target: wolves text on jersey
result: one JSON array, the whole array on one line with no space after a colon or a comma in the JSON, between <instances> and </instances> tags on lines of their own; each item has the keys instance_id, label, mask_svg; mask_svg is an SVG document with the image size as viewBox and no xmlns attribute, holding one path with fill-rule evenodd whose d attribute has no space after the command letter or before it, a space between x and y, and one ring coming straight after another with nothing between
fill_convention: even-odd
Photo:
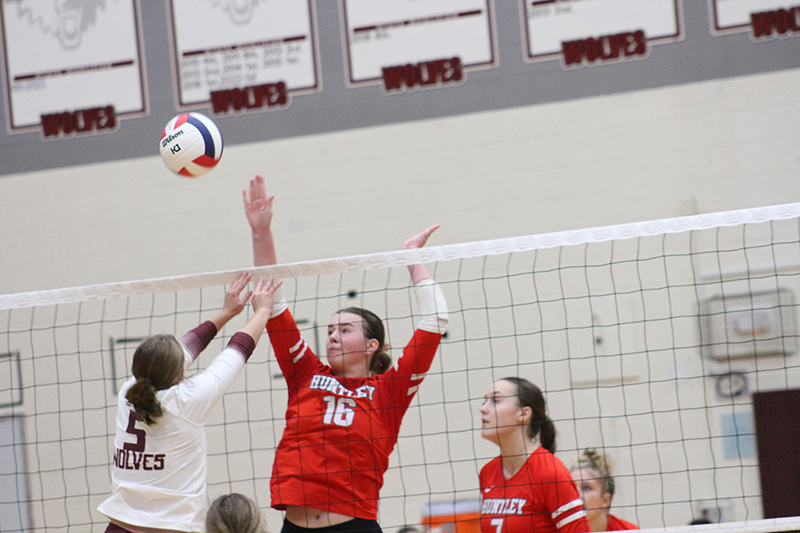
<instances>
[{"instance_id":1,"label":"wolves text on jersey","mask_svg":"<svg viewBox=\"0 0 800 533\"><path fill-rule=\"evenodd\" d=\"M146 453L117 448L114 455L113 463L116 468L131 470L163 470L165 466L165 454L146 454Z\"/></svg>"},{"instance_id":2,"label":"wolves text on jersey","mask_svg":"<svg viewBox=\"0 0 800 533\"><path fill-rule=\"evenodd\" d=\"M345 396L349 397L373 399L373 394L375 390L375 386L365 385L359 387L353 391L348 389L342 385L338 380L331 376L316 374L313 377L309 385L309 389L315 389L327 391L340 396Z\"/></svg>"}]
</instances>

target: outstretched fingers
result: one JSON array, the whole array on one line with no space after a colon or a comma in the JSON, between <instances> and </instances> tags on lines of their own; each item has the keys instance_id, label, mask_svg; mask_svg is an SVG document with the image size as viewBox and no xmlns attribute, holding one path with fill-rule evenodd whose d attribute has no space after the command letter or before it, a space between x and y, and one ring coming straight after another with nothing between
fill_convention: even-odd
<instances>
[{"instance_id":1,"label":"outstretched fingers","mask_svg":"<svg viewBox=\"0 0 800 533\"><path fill-rule=\"evenodd\" d=\"M253 230L262 230L267 229L270 225L272 217L272 205L275 195L267 196L263 176L257 175L250 183L249 191L243 191L243 201L247 218Z\"/></svg>"},{"instance_id":2,"label":"outstretched fingers","mask_svg":"<svg viewBox=\"0 0 800 533\"><path fill-rule=\"evenodd\" d=\"M250 182L250 197L251 201L262 199L266 199L266 190L264 178L260 175L256 175Z\"/></svg>"},{"instance_id":3,"label":"outstretched fingers","mask_svg":"<svg viewBox=\"0 0 800 533\"><path fill-rule=\"evenodd\" d=\"M283 284L282 280L275 281L273 275L265 282L263 278L261 278L259 280L254 291L252 301L254 308L258 311L261 307L271 309L273 305L274 292Z\"/></svg>"},{"instance_id":4,"label":"outstretched fingers","mask_svg":"<svg viewBox=\"0 0 800 533\"><path fill-rule=\"evenodd\" d=\"M266 198L266 191L264 179L262 175L256 175L256 177L250 180L249 186L249 190L243 190L243 198L246 207L258 200Z\"/></svg>"},{"instance_id":5,"label":"outstretched fingers","mask_svg":"<svg viewBox=\"0 0 800 533\"><path fill-rule=\"evenodd\" d=\"M283 280L279 280L275 281L273 276L271 276L268 281L266 288L272 294L274 294L277 289L283 284Z\"/></svg>"},{"instance_id":6,"label":"outstretched fingers","mask_svg":"<svg viewBox=\"0 0 800 533\"><path fill-rule=\"evenodd\" d=\"M246 304L254 293L249 290L243 294L241 293L250 281L252 276L249 272L241 272L231 284L226 292L223 308L234 315L239 314L244 308Z\"/></svg>"},{"instance_id":7,"label":"outstretched fingers","mask_svg":"<svg viewBox=\"0 0 800 533\"><path fill-rule=\"evenodd\" d=\"M429 238L440 226L438 223L424 230L412 237L406 240L403 245L403 249L407 249L420 248L424 246L427 242Z\"/></svg>"},{"instance_id":8,"label":"outstretched fingers","mask_svg":"<svg viewBox=\"0 0 800 533\"><path fill-rule=\"evenodd\" d=\"M233 292L238 295L241 291L250 281L252 277L250 273L246 271L241 272L230 286L228 291Z\"/></svg>"}]
</instances>

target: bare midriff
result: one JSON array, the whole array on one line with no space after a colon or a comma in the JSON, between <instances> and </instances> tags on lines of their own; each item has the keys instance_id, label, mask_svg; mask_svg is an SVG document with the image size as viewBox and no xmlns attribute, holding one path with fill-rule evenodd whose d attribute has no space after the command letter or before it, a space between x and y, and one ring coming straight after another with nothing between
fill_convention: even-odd
<instances>
[{"instance_id":1,"label":"bare midriff","mask_svg":"<svg viewBox=\"0 0 800 533\"><path fill-rule=\"evenodd\" d=\"M290 522L300 527L309 528L318 528L337 525L355 519L351 516L348 516L333 512L321 510L303 506L287 506L286 511L286 519Z\"/></svg>"}]
</instances>

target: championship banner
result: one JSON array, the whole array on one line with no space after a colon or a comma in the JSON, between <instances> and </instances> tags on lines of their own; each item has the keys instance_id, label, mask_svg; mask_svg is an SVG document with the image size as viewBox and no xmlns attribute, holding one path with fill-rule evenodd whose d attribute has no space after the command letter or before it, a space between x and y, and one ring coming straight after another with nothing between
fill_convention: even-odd
<instances>
[{"instance_id":1,"label":"championship banner","mask_svg":"<svg viewBox=\"0 0 800 533\"><path fill-rule=\"evenodd\" d=\"M562 58L565 66L579 66L643 58L649 54L649 44L656 42L674 41L682 39L682 25L678 0L523 0L526 49L525 53L527 61L546 60Z\"/></svg>"},{"instance_id":2,"label":"championship banner","mask_svg":"<svg viewBox=\"0 0 800 533\"><path fill-rule=\"evenodd\" d=\"M710 16L713 34L721 34L739 31L750 31L755 39L765 39L795 35L800 35L800 0L789 1L785 0L709 0Z\"/></svg>"},{"instance_id":3,"label":"championship banner","mask_svg":"<svg viewBox=\"0 0 800 533\"><path fill-rule=\"evenodd\" d=\"M95 2L47 2L39 0L4 0L0 11L4 48L7 124L11 133L42 128L45 138L114 130L120 116L145 114L146 106L139 13L136 0L109 0L102 5Z\"/></svg>"},{"instance_id":4,"label":"championship banner","mask_svg":"<svg viewBox=\"0 0 800 533\"><path fill-rule=\"evenodd\" d=\"M253 0L245 3L232 0L198 0L193 2L169 0L168 6L172 31L173 58L177 77L178 105L182 108L211 104L215 113L262 110L289 105L290 93L310 92L320 90L318 55L312 0Z\"/></svg>"},{"instance_id":5,"label":"championship banner","mask_svg":"<svg viewBox=\"0 0 800 533\"><path fill-rule=\"evenodd\" d=\"M385 90L389 92L462 83L467 69L494 67L497 63L491 0L430 0L423 2L408 0L341 0L344 30L348 83L352 86L383 83Z\"/></svg>"}]
</instances>

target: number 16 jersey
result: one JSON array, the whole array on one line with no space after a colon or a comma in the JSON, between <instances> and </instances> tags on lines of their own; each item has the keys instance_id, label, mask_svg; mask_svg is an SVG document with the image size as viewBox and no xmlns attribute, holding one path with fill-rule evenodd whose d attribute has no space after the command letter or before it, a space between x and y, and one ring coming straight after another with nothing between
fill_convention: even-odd
<instances>
[{"instance_id":1,"label":"number 16 jersey","mask_svg":"<svg viewBox=\"0 0 800 533\"><path fill-rule=\"evenodd\" d=\"M288 505L304 506L370 520L377 520L379 493L404 414L433 360L441 338L440 334L417 329L402 355L385 374L366 378L349 378L334 376L330 367L322 363L302 338L290 311L286 310L268 322L267 329L277 359L287 383L289 396L286 417L286 427L276 453L271 482L271 501L274 508L284 510Z\"/></svg>"}]
</instances>

